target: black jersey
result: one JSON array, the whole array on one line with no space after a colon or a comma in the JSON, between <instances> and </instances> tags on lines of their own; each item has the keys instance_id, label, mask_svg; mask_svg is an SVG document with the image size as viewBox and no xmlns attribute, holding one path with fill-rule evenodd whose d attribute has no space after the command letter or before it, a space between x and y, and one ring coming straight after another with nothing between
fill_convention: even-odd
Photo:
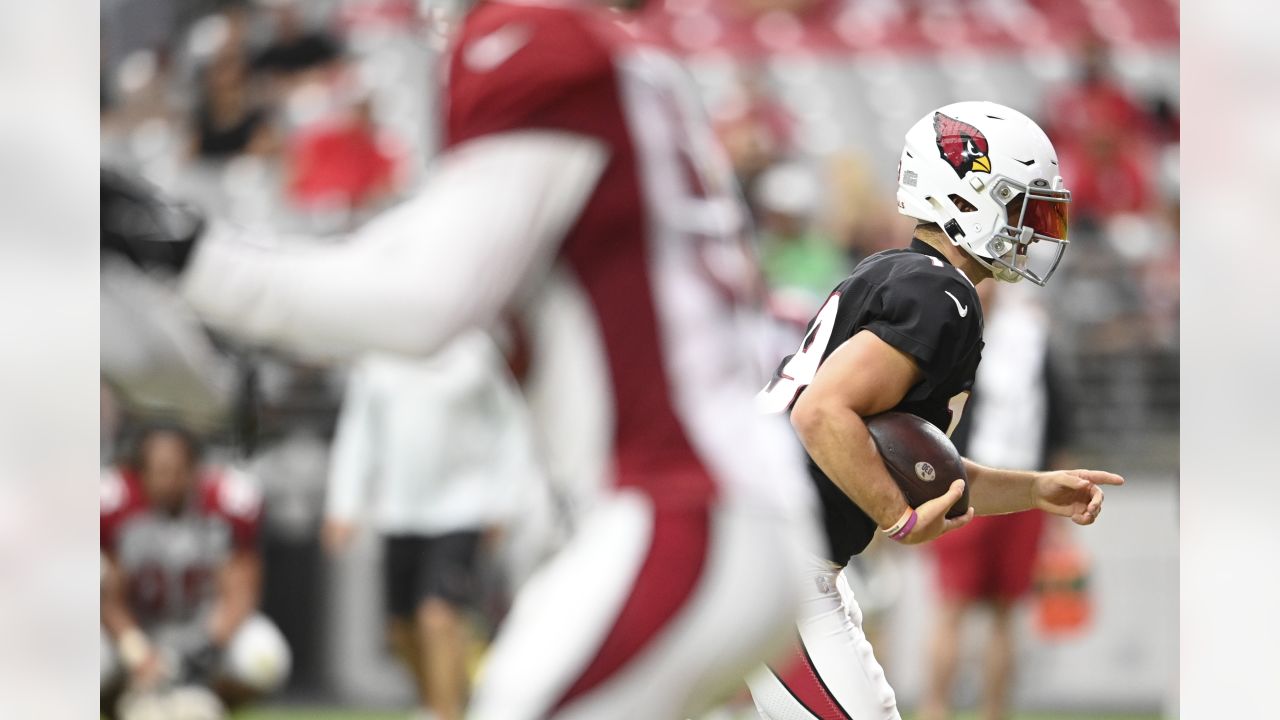
<instances>
[{"instance_id":1,"label":"black jersey","mask_svg":"<svg viewBox=\"0 0 1280 720\"><path fill-rule=\"evenodd\" d=\"M909 248L884 251L865 258L833 292L810 324L799 352L785 358L760 397L765 410L789 410L821 364L835 349L861 330L867 330L914 358L924 376L893 410L913 413L947 432L951 423L950 399L972 388L982 349L983 314L973 284L937 250L916 239ZM824 523L834 561L842 563L868 546L877 528L876 523L839 489L810 458L809 468L822 502Z\"/></svg>"}]
</instances>

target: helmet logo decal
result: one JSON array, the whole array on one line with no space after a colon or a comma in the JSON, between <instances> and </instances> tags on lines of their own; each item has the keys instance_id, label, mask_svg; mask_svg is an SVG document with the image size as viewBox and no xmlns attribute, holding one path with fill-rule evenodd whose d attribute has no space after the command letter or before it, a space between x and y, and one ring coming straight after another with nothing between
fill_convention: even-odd
<instances>
[{"instance_id":1,"label":"helmet logo decal","mask_svg":"<svg viewBox=\"0 0 1280 720\"><path fill-rule=\"evenodd\" d=\"M988 143L984 134L976 127L939 112L934 112L934 125L937 146L941 157L948 162L961 179L970 172L991 173L991 167L988 155Z\"/></svg>"}]
</instances>

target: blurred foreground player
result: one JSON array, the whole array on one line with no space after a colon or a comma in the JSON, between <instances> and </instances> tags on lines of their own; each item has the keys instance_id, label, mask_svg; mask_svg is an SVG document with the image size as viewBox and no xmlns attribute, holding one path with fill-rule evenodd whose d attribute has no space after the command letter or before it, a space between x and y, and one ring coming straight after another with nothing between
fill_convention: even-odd
<instances>
[{"instance_id":1,"label":"blurred foreground player","mask_svg":"<svg viewBox=\"0 0 1280 720\"><path fill-rule=\"evenodd\" d=\"M178 685L208 686L230 707L281 687L288 674L291 653L276 625L256 611L261 584L261 563L256 544L262 496L249 480L230 471L200 467L195 439L181 428L155 426L142 433L132 462L104 473L100 490L103 572L101 613L104 641L101 686L106 704L123 691L133 694L164 691Z\"/></svg>"},{"instance_id":2,"label":"blurred foreground player","mask_svg":"<svg viewBox=\"0 0 1280 720\"><path fill-rule=\"evenodd\" d=\"M994 469L965 460L972 506L964 516L948 520L943 514L960 497L964 482L955 479L946 495L911 509L884 467L862 419L890 410L913 413L947 432L953 425L972 386L983 345L983 318L975 284L992 277L1008 283L1026 279L1043 286L1056 268L1067 243L1066 206L1071 196L1064 188L1051 142L1034 122L1014 110L986 101L948 104L924 117L908 131L899 171L898 210L919 220L909 247L870 255L835 289L811 323L799 351L785 359L757 400L764 411L791 412L791 422L809 454L811 474L821 498L831 554L811 563L793 664L761 669L748 680L761 715L772 720L814 719L899 720L896 698L863 633L861 612L840 567L869 544L877 530L904 544L921 544L970 522L975 514L992 515L1037 509L1091 525L1101 511L1104 484L1121 484L1123 479L1109 473L1084 470L1042 473ZM1025 429L1005 428L1015 441Z\"/></svg>"},{"instance_id":3,"label":"blurred foreground player","mask_svg":"<svg viewBox=\"0 0 1280 720\"><path fill-rule=\"evenodd\" d=\"M341 358L376 350L427 355L467 328L488 326L507 310L535 317L530 332L534 360L557 357L548 379L562 396L591 406L577 426L558 428L557 438L587 448L605 488L564 549L520 590L481 677L469 716L483 720L558 718L657 720L693 716L731 690L747 670L784 642L795 616L804 548L813 546L812 494L782 422L752 412L753 351L746 329L757 323L758 274L745 239L746 214L691 81L673 59L632 39L611 11L577 3L483 2L466 18L449 59L445 149L420 191L339 246L266 244L214 227L189 255L142 248L135 255L179 271L185 296L208 322L254 341Z\"/></svg>"}]
</instances>

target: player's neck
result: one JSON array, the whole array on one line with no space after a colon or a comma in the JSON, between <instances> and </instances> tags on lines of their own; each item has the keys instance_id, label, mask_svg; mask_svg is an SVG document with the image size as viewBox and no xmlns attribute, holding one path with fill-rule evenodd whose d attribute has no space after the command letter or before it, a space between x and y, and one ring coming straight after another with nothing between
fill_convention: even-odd
<instances>
[{"instance_id":1,"label":"player's neck","mask_svg":"<svg viewBox=\"0 0 1280 720\"><path fill-rule=\"evenodd\" d=\"M990 277L990 272L976 260L962 249L951 242L945 234L935 226L927 225L919 225L914 229L913 238L925 243L939 252L953 265L963 273L975 286L983 280Z\"/></svg>"}]
</instances>

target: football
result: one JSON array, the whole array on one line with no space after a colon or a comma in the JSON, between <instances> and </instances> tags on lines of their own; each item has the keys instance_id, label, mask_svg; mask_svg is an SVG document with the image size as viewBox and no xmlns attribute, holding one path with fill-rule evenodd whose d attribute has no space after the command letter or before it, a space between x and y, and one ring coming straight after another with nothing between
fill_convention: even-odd
<instances>
[{"instance_id":1,"label":"football","mask_svg":"<svg viewBox=\"0 0 1280 720\"><path fill-rule=\"evenodd\" d=\"M865 423L889 473L894 479L912 507L918 507L925 502L943 495L955 479L963 479L967 482L962 496L946 513L947 518L961 517L969 508L969 490L964 465L958 452L947 436L939 429L918 416L900 412L886 412L867 418Z\"/></svg>"}]
</instances>

